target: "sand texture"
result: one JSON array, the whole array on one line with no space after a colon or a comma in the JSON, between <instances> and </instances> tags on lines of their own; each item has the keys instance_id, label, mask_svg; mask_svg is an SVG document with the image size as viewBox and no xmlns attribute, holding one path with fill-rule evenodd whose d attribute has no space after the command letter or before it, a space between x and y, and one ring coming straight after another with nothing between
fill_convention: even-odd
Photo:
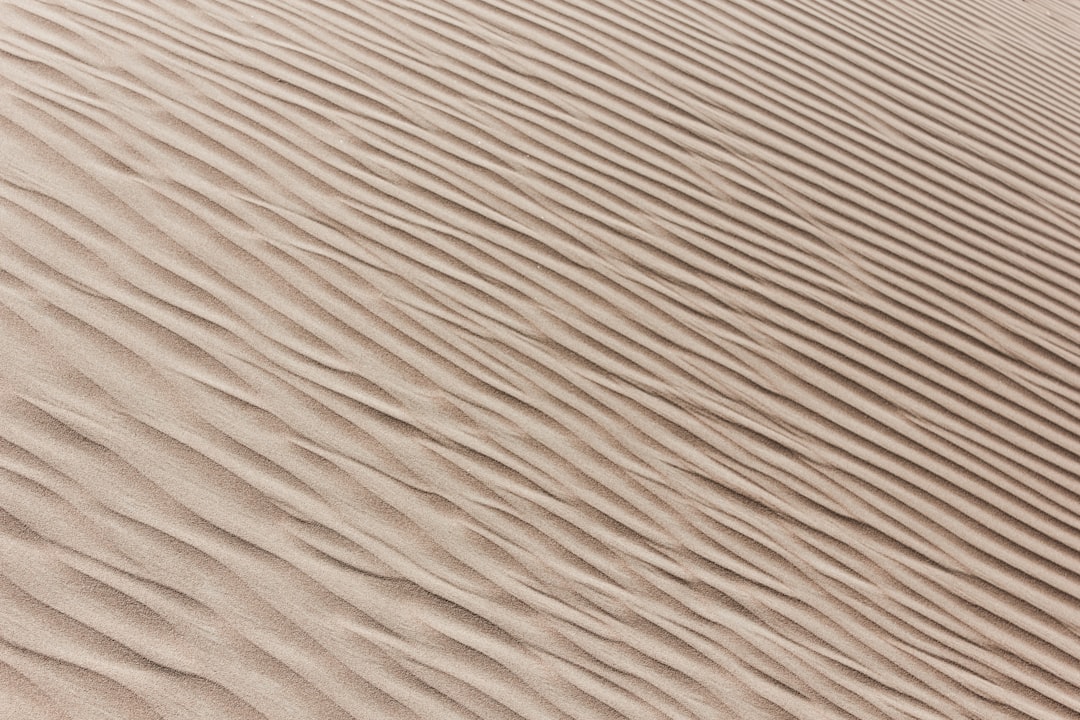
<instances>
[{"instance_id":1,"label":"sand texture","mask_svg":"<svg viewBox=\"0 0 1080 720\"><path fill-rule=\"evenodd\" d=\"M1076 720L1080 715L1080 9L1073 0L17 0L0 2L0 720L691 719L728 720Z\"/></svg>"}]
</instances>

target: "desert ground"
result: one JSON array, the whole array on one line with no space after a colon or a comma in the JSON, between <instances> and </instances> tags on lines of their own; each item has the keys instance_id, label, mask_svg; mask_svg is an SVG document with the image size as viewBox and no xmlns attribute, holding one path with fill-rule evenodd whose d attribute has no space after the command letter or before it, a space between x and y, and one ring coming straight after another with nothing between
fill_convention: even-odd
<instances>
[{"instance_id":1,"label":"desert ground","mask_svg":"<svg viewBox=\"0 0 1080 720\"><path fill-rule=\"evenodd\" d=\"M1070 720L1080 714L1080 4L1068 0L8 0L0 2L0 718L4 720L699 719L718 720Z\"/></svg>"}]
</instances>

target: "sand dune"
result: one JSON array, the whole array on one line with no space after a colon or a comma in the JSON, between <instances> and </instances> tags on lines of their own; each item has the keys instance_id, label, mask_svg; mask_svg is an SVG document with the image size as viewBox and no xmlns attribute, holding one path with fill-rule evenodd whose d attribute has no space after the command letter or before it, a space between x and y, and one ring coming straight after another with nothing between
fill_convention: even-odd
<instances>
[{"instance_id":1,"label":"sand dune","mask_svg":"<svg viewBox=\"0 0 1080 720\"><path fill-rule=\"evenodd\" d=\"M1069 1L749 0L13 0L0 14L0 718L320 718L921 718L1077 718L1080 709L1080 9Z\"/></svg>"}]
</instances>

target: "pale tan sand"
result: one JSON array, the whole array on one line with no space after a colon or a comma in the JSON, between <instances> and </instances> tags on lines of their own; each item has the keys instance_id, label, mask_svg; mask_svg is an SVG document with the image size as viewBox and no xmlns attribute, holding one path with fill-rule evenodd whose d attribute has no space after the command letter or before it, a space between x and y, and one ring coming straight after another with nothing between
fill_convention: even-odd
<instances>
[{"instance_id":1,"label":"pale tan sand","mask_svg":"<svg viewBox=\"0 0 1080 720\"><path fill-rule=\"evenodd\" d=\"M0 719L666 718L1077 718L1080 706L1080 7L1064 0L499 0L14 0L0 15Z\"/></svg>"}]
</instances>

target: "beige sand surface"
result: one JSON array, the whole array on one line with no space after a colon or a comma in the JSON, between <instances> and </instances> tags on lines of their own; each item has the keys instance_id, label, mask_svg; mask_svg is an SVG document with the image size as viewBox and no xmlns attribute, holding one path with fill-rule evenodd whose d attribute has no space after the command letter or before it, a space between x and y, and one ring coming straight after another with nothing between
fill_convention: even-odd
<instances>
[{"instance_id":1,"label":"beige sand surface","mask_svg":"<svg viewBox=\"0 0 1080 720\"><path fill-rule=\"evenodd\" d=\"M1068 719L1080 714L1080 6L1070 0L16 0L0 3L0 716L3 720L451 718Z\"/></svg>"}]
</instances>

